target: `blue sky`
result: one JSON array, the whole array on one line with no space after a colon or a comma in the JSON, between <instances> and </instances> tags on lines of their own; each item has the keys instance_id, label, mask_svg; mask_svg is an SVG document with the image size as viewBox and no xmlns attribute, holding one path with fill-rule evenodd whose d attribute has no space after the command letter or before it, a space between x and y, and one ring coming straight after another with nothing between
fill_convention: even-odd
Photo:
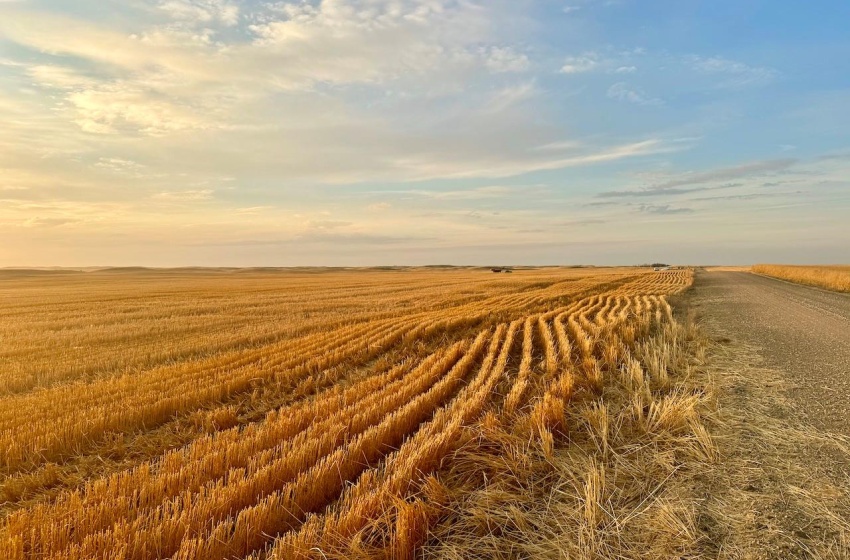
<instances>
[{"instance_id":1,"label":"blue sky","mask_svg":"<svg viewBox=\"0 0 850 560\"><path fill-rule=\"evenodd\" d=\"M588 1L346 0L263 2L228 0L154 0L94 1L0 0L0 236L0 266L190 265L247 266L419 264L630 264L660 260L680 263L847 262L850 218L850 4L845 2L739 1Z\"/></svg>"}]
</instances>

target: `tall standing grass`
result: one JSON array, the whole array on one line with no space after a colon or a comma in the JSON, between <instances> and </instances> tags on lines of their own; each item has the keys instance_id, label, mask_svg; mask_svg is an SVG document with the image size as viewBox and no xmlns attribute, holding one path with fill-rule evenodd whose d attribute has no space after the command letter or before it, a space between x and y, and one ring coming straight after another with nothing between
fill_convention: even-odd
<instances>
[{"instance_id":1,"label":"tall standing grass","mask_svg":"<svg viewBox=\"0 0 850 560\"><path fill-rule=\"evenodd\" d=\"M752 267L753 272L797 283L813 286L835 291L850 293L850 266L808 266L759 264Z\"/></svg>"}]
</instances>

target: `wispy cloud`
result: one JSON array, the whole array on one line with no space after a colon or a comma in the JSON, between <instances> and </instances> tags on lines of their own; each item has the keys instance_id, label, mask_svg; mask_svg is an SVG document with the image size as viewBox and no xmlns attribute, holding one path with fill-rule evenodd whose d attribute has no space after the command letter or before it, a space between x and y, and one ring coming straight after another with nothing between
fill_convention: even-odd
<instances>
[{"instance_id":1,"label":"wispy cloud","mask_svg":"<svg viewBox=\"0 0 850 560\"><path fill-rule=\"evenodd\" d=\"M665 215L683 214L692 213L693 209L685 207L673 207L670 205L653 205L643 204L638 207L638 211L643 213Z\"/></svg>"},{"instance_id":2,"label":"wispy cloud","mask_svg":"<svg viewBox=\"0 0 850 560\"><path fill-rule=\"evenodd\" d=\"M606 191L598 194L597 197L602 198L618 198L641 197L652 197L672 195L683 195L701 192L740 187L742 183L732 183L722 185L698 187L685 189L679 188L656 188L632 190Z\"/></svg>"},{"instance_id":3,"label":"wispy cloud","mask_svg":"<svg viewBox=\"0 0 850 560\"><path fill-rule=\"evenodd\" d=\"M205 189L201 190L191 190L167 192L161 192L153 195L153 199L168 201L195 201L208 200L212 198L214 191L209 189Z\"/></svg>"},{"instance_id":4,"label":"wispy cloud","mask_svg":"<svg viewBox=\"0 0 850 560\"><path fill-rule=\"evenodd\" d=\"M494 47L488 49L484 49L482 53L485 59L485 64L487 68L494 72L499 73L522 72L528 70L530 66L530 61L526 54L518 52L511 47Z\"/></svg>"},{"instance_id":5,"label":"wispy cloud","mask_svg":"<svg viewBox=\"0 0 850 560\"><path fill-rule=\"evenodd\" d=\"M609 87L606 94L609 99L628 102L638 105L647 106L660 106L664 104L663 100L659 98L649 96L640 89L629 85L625 82L618 82Z\"/></svg>"},{"instance_id":6,"label":"wispy cloud","mask_svg":"<svg viewBox=\"0 0 850 560\"><path fill-rule=\"evenodd\" d=\"M483 109L483 113L498 113L503 112L513 107L534 97L537 93L536 87L534 82L526 82L513 85L499 90L495 92L485 105Z\"/></svg>"},{"instance_id":7,"label":"wispy cloud","mask_svg":"<svg viewBox=\"0 0 850 560\"><path fill-rule=\"evenodd\" d=\"M720 87L739 87L763 85L771 82L778 76L778 72L770 68L751 66L744 63L717 56L705 57L690 55L684 59L693 69L700 73L717 77L718 81L716 85Z\"/></svg>"},{"instance_id":8,"label":"wispy cloud","mask_svg":"<svg viewBox=\"0 0 850 560\"><path fill-rule=\"evenodd\" d=\"M227 26L233 26L237 24L239 19L239 7L234 3L223 0L165 0L160 2L159 8L173 18L201 24L220 23Z\"/></svg>"},{"instance_id":9,"label":"wispy cloud","mask_svg":"<svg viewBox=\"0 0 850 560\"><path fill-rule=\"evenodd\" d=\"M684 173L652 185L651 189L668 189L681 186L700 184L715 181L721 181L768 174L775 172L786 170L797 163L796 159L787 158L783 159L756 161L733 166L720 168L702 172Z\"/></svg>"},{"instance_id":10,"label":"wispy cloud","mask_svg":"<svg viewBox=\"0 0 850 560\"><path fill-rule=\"evenodd\" d=\"M770 192L750 193L738 195L721 196L705 197L701 197L690 199L692 201L707 201L730 200L752 200L764 198L769 198L798 195L796 194L802 194L802 191L795 191L791 192Z\"/></svg>"},{"instance_id":11,"label":"wispy cloud","mask_svg":"<svg viewBox=\"0 0 850 560\"><path fill-rule=\"evenodd\" d=\"M556 225L561 226L566 226L570 227L575 226L580 226L599 225L607 223L607 220L596 218L588 218L586 219L580 219L557 222Z\"/></svg>"},{"instance_id":12,"label":"wispy cloud","mask_svg":"<svg viewBox=\"0 0 850 560\"><path fill-rule=\"evenodd\" d=\"M580 55L566 57L564 63L560 69L560 73L567 74L575 74L587 72L596 68L600 62L600 58L598 54L594 52L587 52Z\"/></svg>"},{"instance_id":13,"label":"wispy cloud","mask_svg":"<svg viewBox=\"0 0 850 560\"><path fill-rule=\"evenodd\" d=\"M95 165L95 166L102 169L106 169L115 173L122 174L138 175L141 171L145 169L145 166L134 161L122 158L112 157L100 157Z\"/></svg>"}]
</instances>

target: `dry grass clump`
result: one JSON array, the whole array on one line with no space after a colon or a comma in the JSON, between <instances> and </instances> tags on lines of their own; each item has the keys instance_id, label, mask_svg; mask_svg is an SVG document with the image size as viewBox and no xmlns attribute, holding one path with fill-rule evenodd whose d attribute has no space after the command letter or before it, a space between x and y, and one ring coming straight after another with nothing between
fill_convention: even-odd
<instances>
[{"instance_id":1,"label":"dry grass clump","mask_svg":"<svg viewBox=\"0 0 850 560\"><path fill-rule=\"evenodd\" d=\"M814 286L840 292L850 292L850 266L811 266L758 264L752 267L753 272L798 283Z\"/></svg>"},{"instance_id":2,"label":"dry grass clump","mask_svg":"<svg viewBox=\"0 0 850 560\"><path fill-rule=\"evenodd\" d=\"M719 560L772 560L776 558L809 558L821 560L847 560L850 549L850 491L847 474L850 463L850 437L811 425L794 403L792 382L785 373L766 366L759 348L738 342L725 342L711 346L710 361L723 394L723 422L713 433L724 443L722 460L706 469L696 486L696 491L705 497L699 510L700 524L706 537L705 556ZM712 321L703 321L702 331L715 335L726 334Z\"/></svg>"},{"instance_id":3,"label":"dry grass clump","mask_svg":"<svg viewBox=\"0 0 850 560\"><path fill-rule=\"evenodd\" d=\"M634 356L618 368L608 370L601 394L577 394L565 411L565 431L556 435L554 452L547 441L508 417L468 428L463 445L454 456L450 468L441 474L440 481L452 498L445 508L445 517L434 530L423 550L423 558L457 559L582 558L685 558L698 553L697 500L689 487L689 481L699 474L699 466L717 459L717 449L706 427L716 402L711 383L695 370L700 341L695 339L691 326L672 323L654 324L651 336L634 348Z\"/></svg>"}]
</instances>

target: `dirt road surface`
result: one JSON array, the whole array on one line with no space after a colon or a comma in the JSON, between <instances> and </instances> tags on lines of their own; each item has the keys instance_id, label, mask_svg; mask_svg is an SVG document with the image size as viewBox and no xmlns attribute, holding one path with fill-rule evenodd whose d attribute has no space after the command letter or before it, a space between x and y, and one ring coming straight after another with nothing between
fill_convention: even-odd
<instances>
[{"instance_id":1,"label":"dirt road surface","mask_svg":"<svg viewBox=\"0 0 850 560\"><path fill-rule=\"evenodd\" d=\"M700 530L705 537L706 557L722 559L771 559L798 558L850 560L850 295L830 292L742 272L699 272L687 302L696 313L702 329L714 342L709 366L718 380L720 415L715 432L722 459L707 472L702 490L704 501L698 514Z\"/></svg>"},{"instance_id":2,"label":"dirt road surface","mask_svg":"<svg viewBox=\"0 0 850 560\"><path fill-rule=\"evenodd\" d=\"M709 272L698 274L696 290L707 312L727 329L729 337L741 342L759 346L766 365L783 372L794 386L789 395L808 423L830 431L850 435L850 295L826 291L743 272Z\"/></svg>"}]
</instances>

